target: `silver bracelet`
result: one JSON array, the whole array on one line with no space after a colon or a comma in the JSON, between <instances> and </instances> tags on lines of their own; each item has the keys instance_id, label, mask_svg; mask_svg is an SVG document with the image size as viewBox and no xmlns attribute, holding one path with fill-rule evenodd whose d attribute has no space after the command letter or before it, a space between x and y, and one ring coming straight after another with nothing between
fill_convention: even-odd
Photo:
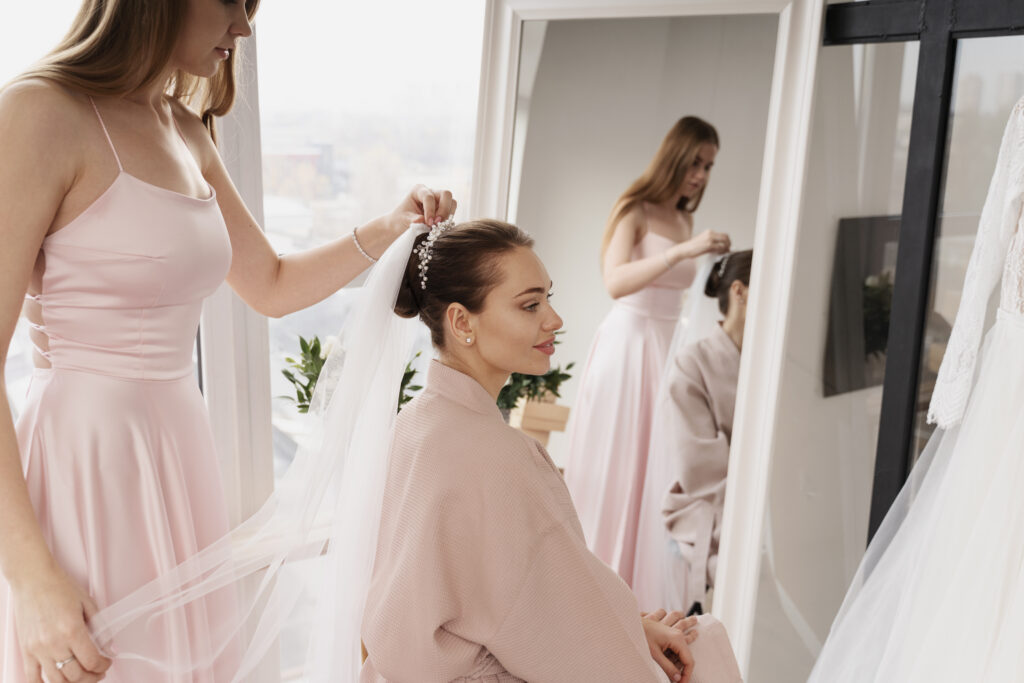
<instances>
[{"instance_id":1,"label":"silver bracelet","mask_svg":"<svg viewBox=\"0 0 1024 683\"><path fill-rule=\"evenodd\" d=\"M371 263L376 263L378 259L374 258L367 253L360 243L359 239L357 234L358 226L354 227L352 232L354 243L358 251Z\"/></svg>"}]
</instances>

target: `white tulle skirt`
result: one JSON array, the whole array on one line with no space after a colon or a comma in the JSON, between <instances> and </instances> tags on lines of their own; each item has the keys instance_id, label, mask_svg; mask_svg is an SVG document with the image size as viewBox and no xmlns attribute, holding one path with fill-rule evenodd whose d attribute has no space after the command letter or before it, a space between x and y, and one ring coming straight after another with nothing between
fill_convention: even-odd
<instances>
[{"instance_id":1,"label":"white tulle skirt","mask_svg":"<svg viewBox=\"0 0 1024 683\"><path fill-rule=\"evenodd\" d=\"M809 680L815 683L941 683L945 682L1000 683L1024 680L1024 316L1000 310L997 321L985 340L980 370L964 420L958 428L936 433L870 545Z\"/></svg>"}]
</instances>

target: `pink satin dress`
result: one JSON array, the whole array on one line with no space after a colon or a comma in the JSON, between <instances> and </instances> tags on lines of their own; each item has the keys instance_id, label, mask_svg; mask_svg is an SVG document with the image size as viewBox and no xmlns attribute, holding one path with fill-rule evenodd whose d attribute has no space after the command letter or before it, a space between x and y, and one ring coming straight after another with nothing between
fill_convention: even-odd
<instances>
[{"instance_id":1,"label":"pink satin dress","mask_svg":"<svg viewBox=\"0 0 1024 683\"><path fill-rule=\"evenodd\" d=\"M637 292L618 298L598 329L580 379L578 394L567 429L569 444L565 465L565 478L591 550L631 585L654 404L673 333L682 308L683 292L692 282L697 271L693 260L686 259ZM634 248L632 261L659 255L676 243L665 236L647 231Z\"/></svg>"},{"instance_id":2,"label":"pink satin dress","mask_svg":"<svg viewBox=\"0 0 1024 683\"><path fill-rule=\"evenodd\" d=\"M192 357L202 303L223 281L231 263L231 246L212 186L207 198L195 198L152 185L125 172L101 117L100 122L118 166L118 174L106 191L70 224L47 237L42 246L45 263L39 294L29 296L28 306L36 308L37 349L52 366L34 371L25 409L16 426L25 479L40 525L57 563L104 608L228 532L227 509L206 408L197 383ZM144 662L115 660L106 682L219 681L217 655L202 651L219 609L231 609L230 599L194 605L172 628L166 623L130 635L149 644L141 650L157 653L169 651L214 660L207 674L173 679L153 671ZM9 683L25 681L8 586L0 579L2 681Z\"/></svg>"}]
</instances>

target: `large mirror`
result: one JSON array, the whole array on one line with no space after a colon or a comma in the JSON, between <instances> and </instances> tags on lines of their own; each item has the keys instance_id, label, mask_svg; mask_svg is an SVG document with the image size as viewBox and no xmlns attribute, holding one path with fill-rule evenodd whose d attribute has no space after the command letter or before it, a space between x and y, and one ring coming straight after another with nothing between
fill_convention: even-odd
<instances>
[{"instance_id":1,"label":"large mirror","mask_svg":"<svg viewBox=\"0 0 1024 683\"><path fill-rule=\"evenodd\" d=\"M559 402L573 411L566 432L552 432L547 446L555 462L566 469L567 481L591 547L633 586L644 608L654 581L671 593L673 581L681 591L673 607L712 610L714 565L717 552L743 327L708 338L700 359L677 360L669 345L690 283L698 279L696 259L683 259L638 291L612 292L602 272L602 238L617 200L648 167L667 134L682 117L695 117L714 126L718 140L697 209L683 212L681 232L673 233L672 221L651 201L640 211L642 230L632 237L630 263L654 259L674 243L708 229L729 236L736 266L754 245L779 21L776 14L544 20L522 22L508 178L507 218L530 232L554 282L555 304L565 323L553 362L572 376L561 384ZM652 495L659 501L670 495L674 474L652 475L653 449L660 443L692 463L716 458L715 465L691 478L674 493L687 499L673 512L646 514ZM661 533L671 556L674 535L695 578L663 572L654 576L642 566L643 547L653 533ZM702 418L694 418L686 401L704 402ZM660 382L673 382L668 398L658 402ZM656 288L658 302L644 296ZM743 291L749 283L749 253ZM732 386L696 386L719 381ZM676 361L681 370L673 374L669 366ZM701 585L686 593L686 583ZM721 316L716 300L710 306Z\"/></svg>"}]
</instances>

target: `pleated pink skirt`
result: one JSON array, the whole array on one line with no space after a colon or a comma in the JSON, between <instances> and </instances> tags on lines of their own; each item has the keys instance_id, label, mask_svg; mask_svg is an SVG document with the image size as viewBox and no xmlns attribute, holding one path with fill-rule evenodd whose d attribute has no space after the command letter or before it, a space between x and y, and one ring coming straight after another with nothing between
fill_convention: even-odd
<instances>
[{"instance_id":1,"label":"pleated pink skirt","mask_svg":"<svg viewBox=\"0 0 1024 683\"><path fill-rule=\"evenodd\" d=\"M17 434L25 477L40 526L58 563L102 608L158 576L228 531L228 519L222 482L204 402L193 375L163 381L128 379L62 369L36 370L31 383L26 409L17 423ZM193 605L177 619L167 619L129 635L148 644L140 652L191 654L197 659L219 659L203 650L220 611L233 609L233 602L222 595ZM6 583L0 585L3 646L0 664L3 683L21 683L24 678L10 595ZM230 679L216 674L223 662L214 664L206 674L177 678L154 673L145 662L116 659L105 680L115 682L148 683L173 680L217 681Z\"/></svg>"},{"instance_id":2,"label":"pleated pink skirt","mask_svg":"<svg viewBox=\"0 0 1024 683\"><path fill-rule=\"evenodd\" d=\"M654 403L680 309L680 290L650 287L617 301L598 329L582 374L576 402L567 428L569 444L565 467L565 479L578 513L590 549L631 585Z\"/></svg>"}]
</instances>

